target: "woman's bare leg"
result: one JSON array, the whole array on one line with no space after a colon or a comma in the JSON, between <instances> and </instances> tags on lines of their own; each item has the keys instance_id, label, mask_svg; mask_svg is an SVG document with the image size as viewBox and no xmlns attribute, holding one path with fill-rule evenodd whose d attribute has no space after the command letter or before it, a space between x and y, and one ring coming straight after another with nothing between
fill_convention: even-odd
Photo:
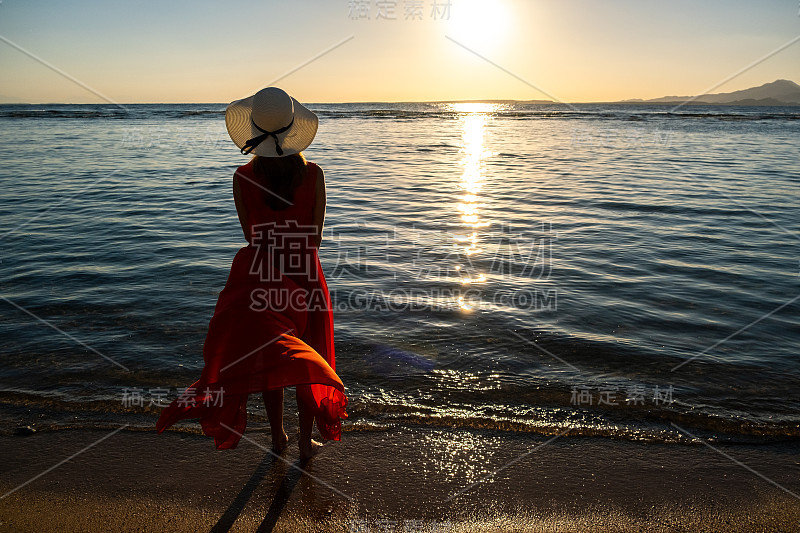
<instances>
[{"instance_id":1,"label":"woman's bare leg","mask_svg":"<svg viewBox=\"0 0 800 533\"><path fill-rule=\"evenodd\" d=\"M279 453L287 448L288 444L288 437L285 432L283 425L283 412L284 388L262 392L264 402L271 429L272 437L272 450Z\"/></svg>"},{"instance_id":2,"label":"woman's bare leg","mask_svg":"<svg viewBox=\"0 0 800 533\"><path fill-rule=\"evenodd\" d=\"M319 450L322 444L311 439L314 421L313 408L314 402L310 386L308 385L300 385L296 387L299 415L299 437L300 459L306 460L314 456Z\"/></svg>"}]
</instances>

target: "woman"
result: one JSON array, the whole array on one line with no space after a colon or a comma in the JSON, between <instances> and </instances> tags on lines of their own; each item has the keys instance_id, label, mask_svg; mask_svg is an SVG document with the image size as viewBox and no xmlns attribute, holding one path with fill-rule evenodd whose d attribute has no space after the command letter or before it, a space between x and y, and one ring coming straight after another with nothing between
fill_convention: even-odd
<instances>
[{"instance_id":1,"label":"woman","mask_svg":"<svg viewBox=\"0 0 800 533\"><path fill-rule=\"evenodd\" d=\"M272 434L272 450L282 452L289 443L283 427L283 388L295 385L299 412L300 456L305 460L315 454L320 444L310 439L315 420L324 439L339 440L347 401L342 383L335 371L332 310L329 293L318 257L326 202L323 170L305 159L302 152L316 136L318 117L279 88L269 87L250 97L230 103L226 111L226 125L231 138L243 154L255 154L252 160L235 171L233 182L234 199L247 246L239 250L232 263L230 275L216 305L203 350L205 364L200 379L163 411L156 425L159 434L180 419L199 418L204 434L214 437L217 449L235 448L245 429L248 394L262 392Z\"/></svg>"}]
</instances>

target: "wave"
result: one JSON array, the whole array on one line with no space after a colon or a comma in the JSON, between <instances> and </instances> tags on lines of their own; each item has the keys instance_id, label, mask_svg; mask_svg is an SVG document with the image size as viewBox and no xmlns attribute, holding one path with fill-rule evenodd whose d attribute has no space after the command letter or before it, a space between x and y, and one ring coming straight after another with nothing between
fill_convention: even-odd
<instances>
[{"instance_id":1,"label":"wave","mask_svg":"<svg viewBox=\"0 0 800 533\"><path fill-rule=\"evenodd\" d=\"M796 108L780 108L788 111L765 110L754 107L719 110L709 109L674 112L662 109L650 109L632 106L602 107L595 104L580 104L576 106L565 104L516 104L516 107L505 107L480 113L495 118L514 120L609 120L644 122L651 120L708 120L731 121L760 121L799 120L800 114ZM6 104L0 106L0 118L15 119L126 119L130 120L147 119L182 119L223 117L225 112L224 105L218 104L201 108L194 106L158 104L100 105L69 105L63 104L48 106L34 105ZM467 113L435 104L316 104L310 108L322 118L335 120L342 119L402 120L459 119Z\"/></svg>"},{"instance_id":2,"label":"wave","mask_svg":"<svg viewBox=\"0 0 800 533\"><path fill-rule=\"evenodd\" d=\"M348 410L350 416L343 429L347 431L382 431L401 426L422 426L434 428L451 428L519 434L553 435L567 433L573 437L609 438L647 443L684 444L695 442L697 436L712 442L750 444L762 444L800 440L800 425L797 420L762 421L725 418L694 412L691 406L655 408L651 405L616 409L586 408L552 405L530 406L526 409L498 406L467 407L459 406L438 407L381 401L364 395L353 399ZM30 425L39 430L112 427L127 424L142 430L153 430L162 406L149 404L146 400L140 405L126 405L118 399L71 400L20 391L0 391L0 418L4 433L12 434L18 426ZM256 395L252 395L247 414L252 425L259 426L268 423ZM201 433L199 424L189 422L178 427L179 431Z\"/></svg>"},{"instance_id":3,"label":"wave","mask_svg":"<svg viewBox=\"0 0 800 533\"><path fill-rule=\"evenodd\" d=\"M713 442L733 444L762 444L800 440L800 429L790 424L770 427L747 424L727 424L707 419L700 419L685 415L657 421L648 420L623 423L619 421L597 421L591 424L568 419L560 421L521 420L513 418L463 417L449 415L409 414L374 419L352 415L347 429L354 431L381 430L399 426L423 426L437 428L452 428L511 433L535 434L548 436L567 433L573 437L596 437L650 443L670 444L695 442L697 437Z\"/></svg>"},{"instance_id":4,"label":"wave","mask_svg":"<svg viewBox=\"0 0 800 533\"><path fill-rule=\"evenodd\" d=\"M225 110L200 110L198 111L183 111L181 114L182 117L203 116L225 116Z\"/></svg>"},{"instance_id":5,"label":"wave","mask_svg":"<svg viewBox=\"0 0 800 533\"><path fill-rule=\"evenodd\" d=\"M634 202L616 201L578 200L573 202L577 205L606 210L645 213L685 214L702 215L729 216L746 216L753 213L745 208L729 208L683 205L655 204L647 204Z\"/></svg>"},{"instance_id":6,"label":"wave","mask_svg":"<svg viewBox=\"0 0 800 533\"><path fill-rule=\"evenodd\" d=\"M127 118L128 113L123 110L66 110L54 109L4 110L0 109L0 118L52 118L75 119L123 118Z\"/></svg>"},{"instance_id":7,"label":"wave","mask_svg":"<svg viewBox=\"0 0 800 533\"><path fill-rule=\"evenodd\" d=\"M754 112L754 108L744 109L740 112L719 112L714 110L697 112L672 112L659 110L601 109L586 109L559 104L554 104L546 107L541 105L536 109L504 109L482 112L480 114L502 119L522 120L545 119L570 120L614 120L644 122L650 120L673 120L700 119L730 121L800 120L800 112ZM403 120L426 119L455 119L463 117L466 112L442 109L420 110L379 108L373 109L326 109L313 109L319 116L332 119L365 118Z\"/></svg>"},{"instance_id":8,"label":"wave","mask_svg":"<svg viewBox=\"0 0 800 533\"><path fill-rule=\"evenodd\" d=\"M680 113L664 112L666 113L652 113L657 118L663 117L681 119L685 119L708 118L726 121L744 120L749 121L774 120L796 120L800 119L800 113L721 113L715 112L693 113L686 112Z\"/></svg>"},{"instance_id":9,"label":"wave","mask_svg":"<svg viewBox=\"0 0 800 533\"><path fill-rule=\"evenodd\" d=\"M148 106L139 104L127 106L55 106L51 107L10 105L0 105L0 119L71 119L75 120L108 119L135 120L199 118L208 117L224 117L225 109L188 109L177 106Z\"/></svg>"}]
</instances>

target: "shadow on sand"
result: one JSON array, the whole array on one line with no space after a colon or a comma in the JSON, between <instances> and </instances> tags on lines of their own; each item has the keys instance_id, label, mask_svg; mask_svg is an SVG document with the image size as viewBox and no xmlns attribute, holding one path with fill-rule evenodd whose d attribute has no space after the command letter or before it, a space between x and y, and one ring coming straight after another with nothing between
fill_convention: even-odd
<instances>
[{"instance_id":1,"label":"shadow on sand","mask_svg":"<svg viewBox=\"0 0 800 533\"><path fill-rule=\"evenodd\" d=\"M297 483L303 475L302 464L299 460L289 466L272 454L268 454L260 463L250 478L245 484L231 504L211 530L212 533L223 533L229 531L239 516L257 488L271 470L276 469L274 474L278 474L277 470L282 466L285 468L281 482L274 495L269 510L256 531L261 532L272 532Z\"/></svg>"}]
</instances>

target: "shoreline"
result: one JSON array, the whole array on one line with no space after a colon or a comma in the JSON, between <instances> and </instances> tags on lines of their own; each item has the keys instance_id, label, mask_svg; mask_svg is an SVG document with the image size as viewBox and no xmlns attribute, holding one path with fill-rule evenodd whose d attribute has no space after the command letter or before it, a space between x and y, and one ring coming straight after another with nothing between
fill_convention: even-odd
<instances>
[{"instance_id":1,"label":"shoreline","mask_svg":"<svg viewBox=\"0 0 800 533\"><path fill-rule=\"evenodd\" d=\"M300 471L293 428L286 427L292 441L280 460L269 454L269 435L249 430L236 450L216 451L209 437L177 432L110 431L82 429L41 432L25 437L0 436L1 455L0 497L0 531L66 530L213 531L383 531L388 527L424 531L643 531L655 529L677 531L796 531L800 523L800 442L765 445L686 445L648 444L585 437L517 435L485 431L411 427L372 432L345 432L341 442L328 442L321 453Z\"/></svg>"}]
</instances>

